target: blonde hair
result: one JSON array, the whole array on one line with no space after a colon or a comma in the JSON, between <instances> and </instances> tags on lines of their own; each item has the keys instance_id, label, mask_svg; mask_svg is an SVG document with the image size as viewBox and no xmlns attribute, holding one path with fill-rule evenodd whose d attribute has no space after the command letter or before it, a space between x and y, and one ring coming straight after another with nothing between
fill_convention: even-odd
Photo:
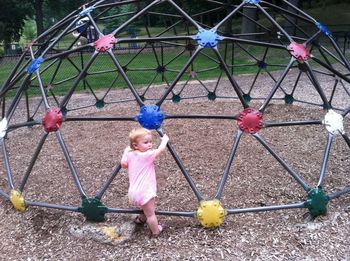
<instances>
[{"instance_id":1,"label":"blonde hair","mask_svg":"<svg viewBox=\"0 0 350 261\"><path fill-rule=\"evenodd\" d=\"M131 149L135 149L134 147L134 143L136 143L139 138L152 133L150 130L143 128L136 128L132 130L131 131L129 134L129 139L130 147Z\"/></svg>"}]
</instances>

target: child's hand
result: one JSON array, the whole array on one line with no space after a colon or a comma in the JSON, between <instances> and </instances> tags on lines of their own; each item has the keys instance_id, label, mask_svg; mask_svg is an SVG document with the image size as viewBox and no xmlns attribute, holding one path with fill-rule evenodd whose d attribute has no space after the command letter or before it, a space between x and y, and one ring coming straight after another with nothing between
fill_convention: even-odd
<instances>
[{"instance_id":1,"label":"child's hand","mask_svg":"<svg viewBox=\"0 0 350 261\"><path fill-rule=\"evenodd\" d=\"M169 138L165 133L162 138L161 136L161 142L158 148L156 149L154 154L153 155L154 158L156 158L166 149L168 141L169 141Z\"/></svg>"},{"instance_id":2,"label":"child's hand","mask_svg":"<svg viewBox=\"0 0 350 261\"><path fill-rule=\"evenodd\" d=\"M121 167L124 168L128 168L127 157L128 151L129 153L132 149L131 150L130 146L129 146L125 148L122 156L121 163Z\"/></svg>"},{"instance_id":3,"label":"child's hand","mask_svg":"<svg viewBox=\"0 0 350 261\"><path fill-rule=\"evenodd\" d=\"M169 140L169 138L167 134L164 134L162 138L161 137L162 141L163 142L167 143Z\"/></svg>"}]
</instances>

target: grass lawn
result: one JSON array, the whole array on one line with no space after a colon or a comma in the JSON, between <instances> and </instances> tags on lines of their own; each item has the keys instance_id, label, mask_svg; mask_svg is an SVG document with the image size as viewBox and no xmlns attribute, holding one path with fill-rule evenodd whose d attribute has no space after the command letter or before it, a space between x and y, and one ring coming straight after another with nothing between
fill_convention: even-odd
<instances>
[{"instance_id":1,"label":"grass lawn","mask_svg":"<svg viewBox=\"0 0 350 261\"><path fill-rule=\"evenodd\" d=\"M135 86L137 86L169 82L169 84L174 80L190 58L190 52L182 52L182 49L165 50L163 57L159 52L144 52L136 55L131 53L121 54L116 54L116 58L125 71L131 83ZM54 91L56 95L60 95L66 92L73 85L75 80L81 71L83 65L87 64L91 58L91 53L87 53L83 55L77 55L66 58L58 59L44 62L40 68L42 81L44 85L54 87ZM78 90L83 90L87 85L94 89L114 87L112 88L126 88L127 84L121 75L117 73L118 69L109 55L100 53L97 57L88 70L84 81L81 80L78 85ZM229 46L225 57L224 50L220 51L229 66L229 71L234 74L249 73L255 73L259 69L256 65L256 61L252 57L256 57L257 60L261 60L264 52L260 47L247 47L252 56L248 55L242 50L234 53L234 58L232 55L232 47ZM223 72L220 68L220 63L214 52L210 49L204 49L190 65L180 80L188 80L191 72L195 72L198 78L202 80L218 77ZM266 62L270 64L283 63L289 58L289 54L283 50L270 50L272 56L268 56ZM14 65L14 62L10 62L3 65L0 74L0 83L4 82ZM32 85L38 85L37 80L33 73ZM32 95L39 95L39 89L30 93ZM278 56L276 52L281 52ZM277 67L274 69L281 69Z\"/></svg>"},{"instance_id":2,"label":"grass lawn","mask_svg":"<svg viewBox=\"0 0 350 261\"><path fill-rule=\"evenodd\" d=\"M188 51L181 53L180 49L165 50L162 56L159 48L154 54L151 50L136 55L132 53L117 53L116 58L126 72L128 78L133 85L137 86L161 83L172 83L191 56ZM66 92L72 85L84 66L91 58L91 53L86 53L82 55L77 54L52 61L45 61L40 68L42 80L45 86L54 88L55 94L60 95ZM107 54L99 54L88 70L85 78L78 83L78 90L83 90L87 85L94 89L111 87L116 88L125 88L127 85L124 79L118 72L118 70L112 59ZM255 73L259 70L257 63L264 55L266 48L254 46L243 46L242 48L235 46L234 51L230 45L225 53L223 45L219 48L232 74ZM211 49L204 49L187 69L180 80L188 80L190 74L195 75L201 80L219 77L223 72L220 67L220 62ZM350 4L343 4L329 5L325 8L319 8L305 9L305 12L309 14L317 20L324 24L343 24L350 19L350 12L348 12ZM264 62L268 65L279 64L284 65L288 63L290 56L286 50L269 49ZM12 59L5 62L0 61L0 87L5 82L16 63L16 59ZM59 42L62 48L69 46L73 37L70 33ZM165 29L163 28L149 28L151 34L155 35ZM283 69L283 66L267 66L268 71ZM33 87L38 85L37 79L33 75L32 80ZM139 30L138 36L145 35L147 31ZM117 37L129 37L124 31ZM38 90L31 92L30 95L35 95L39 94ZM181 28L173 28L179 33L181 33ZM332 30L337 30L341 27L334 28L329 27Z\"/></svg>"}]
</instances>

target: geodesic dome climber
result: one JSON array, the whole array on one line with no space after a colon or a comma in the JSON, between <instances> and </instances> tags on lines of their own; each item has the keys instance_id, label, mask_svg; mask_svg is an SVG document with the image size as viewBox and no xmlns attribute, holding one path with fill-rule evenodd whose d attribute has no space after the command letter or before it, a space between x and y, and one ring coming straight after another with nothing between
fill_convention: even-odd
<instances>
[{"instance_id":1,"label":"geodesic dome climber","mask_svg":"<svg viewBox=\"0 0 350 261\"><path fill-rule=\"evenodd\" d=\"M156 131L160 136L168 132L166 121L182 121L189 119L196 121L210 120L235 122L232 146L227 155L220 155L218 160L225 162L213 198L202 194L203 186L198 186L172 139L168 145L168 151L198 203L189 210L183 210L180 205L175 211L159 207L157 214L191 217L197 217L203 227L221 226L224 216L243 213L305 208L314 216L324 214L330 201L350 191L348 184L338 187L325 189L328 164L330 160L335 139L346 145L345 155L349 155L350 140L347 132L350 107L350 64L327 27L287 1L262 1L258 0L230 1L204 1L198 10L183 10L178 1L170 0L138 1L128 0L102 0L90 2L67 16L32 42L20 58L0 91L2 115L0 134L4 169L1 178L0 195L12 203L15 209L22 211L31 206L58 209L82 213L88 220L103 221L106 213L139 213L137 209L109 206L102 198L114 186L121 168L118 162L100 184L93 183L94 191L87 193L83 185L81 172L87 171L96 176L100 169L86 169L84 163L93 159L99 148L97 142L84 149L89 151L89 157L75 158L77 149L67 130L78 133L84 128L92 128L90 122L111 129L109 140L126 138L112 136L114 130L126 123L137 124ZM223 205L222 196L228 181L235 173L235 163L244 149L243 140L250 137L264 153L253 153L248 157L270 156L295 185L304 192L303 198L297 197L285 202L238 207L239 198L226 198ZM320 157L319 169L298 168L285 159L282 152L275 149L267 139L269 131L279 128L286 134L292 135L291 128L316 130L323 138L325 144L323 153L310 153ZM229 108L230 113L212 112L192 113L193 100L205 102L208 107L221 101L234 106ZM42 172L51 162L66 166L58 185L51 184L56 165ZM278 114L281 118L270 119L267 111L272 102L288 108ZM304 108L305 117L296 119L288 113L294 106ZM72 203L59 203L58 193L70 184L74 187L72 194L64 193L60 198ZM138 110L125 112L125 104L131 104ZM97 139L98 129L91 129L91 140ZM52 186L55 195L41 196ZM97 39L88 38L92 29L98 35ZM166 105L175 106L174 112L169 112ZM117 108L112 115L107 111L109 107ZM316 114L308 117L310 107ZM245 74L244 82L236 74ZM37 183L44 179L45 188ZM77 102L83 92L86 98ZM181 107L187 107L188 111L181 113ZM303 172L313 173L307 179ZM80 173L77 166L83 166ZM271 175L262 171L263 175Z\"/></svg>"}]
</instances>

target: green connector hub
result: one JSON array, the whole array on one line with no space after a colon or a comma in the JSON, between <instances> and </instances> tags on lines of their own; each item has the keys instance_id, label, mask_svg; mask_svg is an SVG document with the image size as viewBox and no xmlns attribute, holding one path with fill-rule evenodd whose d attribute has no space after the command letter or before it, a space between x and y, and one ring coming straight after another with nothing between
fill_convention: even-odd
<instances>
[{"instance_id":1,"label":"green connector hub","mask_svg":"<svg viewBox=\"0 0 350 261\"><path fill-rule=\"evenodd\" d=\"M325 214L327 211L327 205L329 201L329 198L327 194L320 188L314 188L308 192L308 199L306 205L306 206L309 210L311 215L314 217Z\"/></svg>"},{"instance_id":2,"label":"green connector hub","mask_svg":"<svg viewBox=\"0 0 350 261\"><path fill-rule=\"evenodd\" d=\"M82 202L82 206L80 207L79 211L84 214L84 215L88 221L100 222L105 221L105 214L107 211L107 207L102 203L100 199L96 198L84 198Z\"/></svg>"}]
</instances>

